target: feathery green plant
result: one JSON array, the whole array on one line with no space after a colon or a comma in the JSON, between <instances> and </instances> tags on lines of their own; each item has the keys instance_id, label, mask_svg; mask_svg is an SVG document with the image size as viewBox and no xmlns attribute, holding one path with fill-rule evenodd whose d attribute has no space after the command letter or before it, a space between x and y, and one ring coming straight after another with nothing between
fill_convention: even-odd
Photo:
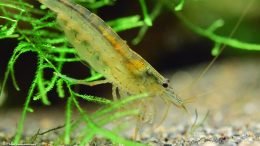
<instances>
[{"instance_id":1,"label":"feathery green plant","mask_svg":"<svg viewBox=\"0 0 260 146\"><path fill-rule=\"evenodd\" d=\"M103 128L103 126L115 120L128 116L135 115L139 112L136 110L123 111L110 117L104 116L110 113L115 112L118 108L122 108L123 106L141 98L145 98L147 95L143 94L127 98L126 99L115 103L107 99L89 95L80 94L73 91L72 86L77 79L69 78L62 74L62 69L65 63L80 61L78 57L74 57L76 53L74 49L69 47L66 39L59 29L57 27L54 13L41 9L34 8L34 6L22 0L10 1L4 0L0 2L0 19L4 20L4 25L1 25L0 34L0 39L7 38L15 38L19 41L18 45L14 50L12 55L9 61L1 89L1 94L10 75L14 86L19 92L20 88L16 81L14 64L21 55L30 52L37 54L37 69L26 99L13 143L17 144L21 139L24 122L26 118L27 112L33 112L33 110L30 106L30 103L36 100L41 100L44 105L49 105L51 104L48 98L47 93L56 87L59 98L65 98L65 90L69 91L69 95L67 98L65 121L65 130L62 141L58 140L58 144L68 144L72 143L71 138L71 133L78 127L79 123L85 123L86 127L82 133L82 139L77 141L82 141L82 145L90 142L95 135L100 135L113 141L113 143L117 143L129 145L139 145L139 144L125 139L117 135L113 132ZM140 0L144 14L145 21L139 15L129 16L124 18L120 18L107 22L117 31L121 31L146 25L148 21L150 26L152 22L147 11L144 0ZM88 101L94 102L108 106L106 106L93 114L86 113L80 106L78 102L78 97ZM78 0L81 4L85 5L92 9L97 9L104 6L113 4L112 0L83 1ZM102 76L91 69L91 76L84 79L81 81L90 82L102 78ZM72 110L73 106L77 108L81 116L76 123L71 122ZM43 78L46 70L52 70L54 73L50 79ZM20 27L18 24L25 24L23 23L30 24L29 28ZM34 16L41 16L40 20Z\"/></svg>"}]
</instances>

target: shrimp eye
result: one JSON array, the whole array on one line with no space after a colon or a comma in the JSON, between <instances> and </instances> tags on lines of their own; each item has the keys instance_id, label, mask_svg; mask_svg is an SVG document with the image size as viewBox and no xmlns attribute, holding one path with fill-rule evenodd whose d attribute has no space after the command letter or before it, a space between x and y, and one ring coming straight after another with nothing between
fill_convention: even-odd
<instances>
[{"instance_id":1,"label":"shrimp eye","mask_svg":"<svg viewBox=\"0 0 260 146\"><path fill-rule=\"evenodd\" d=\"M166 82L161 85L165 88L169 87L168 86L168 82L167 84Z\"/></svg>"},{"instance_id":2,"label":"shrimp eye","mask_svg":"<svg viewBox=\"0 0 260 146\"><path fill-rule=\"evenodd\" d=\"M169 80L167 78L162 84L163 87L166 88L169 86Z\"/></svg>"}]
</instances>

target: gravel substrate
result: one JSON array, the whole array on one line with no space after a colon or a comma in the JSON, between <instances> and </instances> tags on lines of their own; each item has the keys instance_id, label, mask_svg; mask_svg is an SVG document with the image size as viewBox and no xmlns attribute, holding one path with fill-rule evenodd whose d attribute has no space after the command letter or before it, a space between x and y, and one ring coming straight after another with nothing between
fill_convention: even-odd
<instances>
[{"instance_id":1,"label":"gravel substrate","mask_svg":"<svg viewBox=\"0 0 260 146\"><path fill-rule=\"evenodd\" d=\"M260 125L258 124L253 124L242 127L230 126L220 127L216 127L202 126L195 129L194 128L194 132L191 132L190 129L184 128L183 125L178 126L167 130L162 128L160 132L151 136L142 139L141 142L142 141L149 144L150 145L155 145L170 146L174 145L179 146L179 145L190 146L190 145L195 146L216 146L220 145L229 146L238 146L236 145L243 146L252 146L250 145L256 146L260 145Z\"/></svg>"}]
</instances>

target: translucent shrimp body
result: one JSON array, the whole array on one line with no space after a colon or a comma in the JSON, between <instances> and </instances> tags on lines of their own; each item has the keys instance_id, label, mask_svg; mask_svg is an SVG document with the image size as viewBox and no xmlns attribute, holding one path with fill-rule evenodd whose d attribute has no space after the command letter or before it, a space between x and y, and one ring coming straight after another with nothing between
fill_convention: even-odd
<instances>
[{"instance_id":1,"label":"translucent shrimp body","mask_svg":"<svg viewBox=\"0 0 260 146\"><path fill-rule=\"evenodd\" d=\"M161 75L146 61L139 55L130 49L126 42L119 37L103 20L82 6L75 4L67 0L38 0L57 14L57 20L69 41L74 47L81 60L86 62L96 71L102 74L106 79L110 83L119 90L120 96L139 94L146 92L152 97L157 96L161 98L168 103L172 103L180 107L184 107L182 100L178 98L169 85L168 80Z\"/></svg>"}]
</instances>

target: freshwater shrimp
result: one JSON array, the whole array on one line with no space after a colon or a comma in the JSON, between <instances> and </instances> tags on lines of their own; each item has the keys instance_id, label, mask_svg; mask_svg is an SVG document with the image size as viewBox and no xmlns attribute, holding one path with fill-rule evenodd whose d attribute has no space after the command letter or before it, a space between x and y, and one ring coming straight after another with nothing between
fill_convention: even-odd
<instances>
[{"instance_id":1,"label":"freshwater shrimp","mask_svg":"<svg viewBox=\"0 0 260 146\"><path fill-rule=\"evenodd\" d=\"M128 46L125 41L120 38L102 19L82 6L73 3L67 0L37 0L39 1L57 14L57 22L61 27L70 43L72 44L81 60L86 62L97 72L102 74L105 78L105 80L98 81L89 85L93 85L101 83L111 83L113 87L112 92L114 100L117 100L117 89L119 92L119 97L125 97L128 95L134 95L142 93L148 93L150 97L160 97L168 105L173 104L179 107L185 108L184 103L174 92L172 88L169 84L169 80L165 78L158 72L145 60ZM149 104L140 107L145 111ZM146 101L141 102L143 105Z\"/></svg>"}]
</instances>

